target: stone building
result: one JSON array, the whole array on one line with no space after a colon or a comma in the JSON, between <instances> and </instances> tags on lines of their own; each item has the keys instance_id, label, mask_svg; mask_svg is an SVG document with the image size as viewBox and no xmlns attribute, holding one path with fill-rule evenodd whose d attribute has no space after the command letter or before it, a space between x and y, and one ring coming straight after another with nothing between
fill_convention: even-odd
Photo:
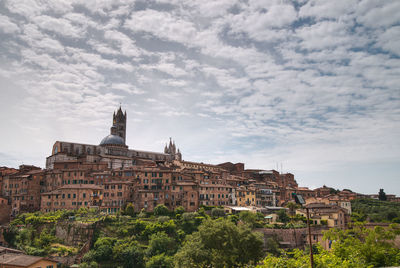
<instances>
[{"instance_id":1,"label":"stone building","mask_svg":"<svg viewBox=\"0 0 400 268\"><path fill-rule=\"evenodd\" d=\"M134 165L138 159L150 159L154 161L166 161L181 160L182 156L180 150L176 148L176 145L170 141L170 146L165 148L164 153L156 152L142 151L128 148L126 144L126 129L127 117L126 110L123 114L121 106L113 116L113 123L110 130L110 134L103 138L99 145L95 145L58 141L57 140L53 146L51 156L47 157L46 162L46 169L54 169L54 164L57 162L81 161L87 163L97 164L99 163L106 164L109 169L115 169L119 168L130 167Z\"/></svg>"}]
</instances>

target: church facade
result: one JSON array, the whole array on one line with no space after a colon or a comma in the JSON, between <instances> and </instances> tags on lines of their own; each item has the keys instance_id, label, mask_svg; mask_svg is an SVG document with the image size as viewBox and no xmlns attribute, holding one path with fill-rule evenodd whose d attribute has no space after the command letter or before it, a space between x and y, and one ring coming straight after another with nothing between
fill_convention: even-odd
<instances>
[{"instance_id":1,"label":"church facade","mask_svg":"<svg viewBox=\"0 0 400 268\"><path fill-rule=\"evenodd\" d=\"M75 162L80 160L85 163L100 164L106 164L108 168L113 169L131 167L141 160L151 160L157 162L171 162L175 160L182 161L182 155L179 149L177 149L175 143L170 140L169 145L165 145L164 152L154 152L131 149L126 145L126 135L127 113L122 111L121 106L113 116L113 123L110 130L110 134L103 138L99 145L77 143L60 141L56 141L52 149L52 154L46 160L46 169L53 169L56 162Z\"/></svg>"}]
</instances>

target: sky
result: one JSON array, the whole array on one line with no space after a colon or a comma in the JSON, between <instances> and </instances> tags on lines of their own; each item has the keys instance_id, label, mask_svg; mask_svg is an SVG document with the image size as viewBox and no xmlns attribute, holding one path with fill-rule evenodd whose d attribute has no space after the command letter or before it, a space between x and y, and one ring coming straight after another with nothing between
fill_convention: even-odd
<instances>
[{"instance_id":1,"label":"sky","mask_svg":"<svg viewBox=\"0 0 400 268\"><path fill-rule=\"evenodd\" d=\"M324 185L366 193L377 193L381 187L387 193L400 194L400 1L362 0L309 1L261 0L67 0L2 0L0 4L0 166L16 167L23 163L45 167L45 158L50 155L52 146L56 140L93 144L98 144L109 132L112 122L112 113L121 106L127 113L127 143L131 149L161 151L171 136L182 152L184 160L216 164L229 161L245 163L246 168L269 169L293 173L300 186L315 188Z\"/></svg>"}]
</instances>

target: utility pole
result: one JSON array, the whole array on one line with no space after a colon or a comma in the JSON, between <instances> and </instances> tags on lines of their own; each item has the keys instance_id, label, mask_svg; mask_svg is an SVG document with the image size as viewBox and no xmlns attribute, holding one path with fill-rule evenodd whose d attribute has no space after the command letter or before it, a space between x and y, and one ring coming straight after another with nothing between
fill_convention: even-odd
<instances>
[{"instance_id":1,"label":"utility pole","mask_svg":"<svg viewBox=\"0 0 400 268\"><path fill-rule=\"evenodd\" d=\"M310 256L310 260L311 268L314 268L313 252L312 248L311 231L309 219L309 208L306 207L307 219L308 232L309 240Z\"/></svg>"},{"instance_id":2,"label":"utility pole","mask_svg":"<svg viewBox=\"0 0 400 268\"><path fill-rule=\"evenodd\" d=\"M309 240L310 258L310 262L311 268L314 268L314 264L312 247L311 232L309 210L309 208L305 206L307 216L307 220L308 234ZM292 195L294 198L296 203L301 205L301 206L305 205L305 201L301 194L292 193Z\"/></svg>"}]
</instances>

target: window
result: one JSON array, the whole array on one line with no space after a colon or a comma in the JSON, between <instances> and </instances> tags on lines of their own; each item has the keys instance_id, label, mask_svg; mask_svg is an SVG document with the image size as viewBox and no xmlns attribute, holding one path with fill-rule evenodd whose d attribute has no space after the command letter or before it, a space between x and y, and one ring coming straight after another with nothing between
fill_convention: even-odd
<instances>
[{"instance_id":1,"label":"window","mask_svg":"<svg viewBox=\"0 0 400 268\"><path fill-rule=\"evenodd\" d=\"M73 196L74 200L76 198L76 194L74 192Z\"/></svg>"},{"instance_id":2,"label":"window","mask_svg":"<svg viewBox=\"0 0 400 268\"><path fill-rule=\"evenodd\" d=\"M71 194L68 194L68 199L72 198L71 197Z\"/></svg>"},{"instance_id":3,"label":"window","mask_svg":"<svg viewBox=\"0 0 400 268\"><path fill-rule=\"evenodd\" d=\"M86 198L86 193L83 193L83 198Z\"/></svg>"}]
</instances>

